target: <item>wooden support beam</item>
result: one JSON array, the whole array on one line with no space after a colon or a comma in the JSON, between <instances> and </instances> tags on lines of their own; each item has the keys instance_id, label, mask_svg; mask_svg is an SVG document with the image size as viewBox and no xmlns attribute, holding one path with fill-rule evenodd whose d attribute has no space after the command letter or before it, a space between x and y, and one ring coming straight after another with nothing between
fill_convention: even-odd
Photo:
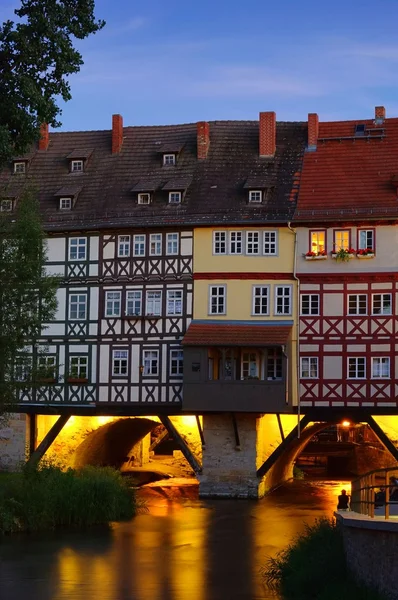
<instances>
[{"instance_id":1,"label":"wooden support beam","mask_svg":"<svg viewBox=\"0 0 398 600\"><path fill-rule=\"evenodd\" d=\"M161 432L161 433L154 441L150 446L149 449L149 451L153 451L169 434L170 433L166 429Z\"/></svg>"},{"instance_id":2,"label":"wooden support beam","mask_svg":"<svg viewBox=\"0 0 398 600\"><path fill-rule=\"evenodd\" d=\"M367 422L380 441L385 447L392 455L398 463L398 449L392 442L387 435L370 414L366 418Z\"/></svg>"},{"instance_id":3,"label":"wooden support beam","mask_svg":"<svg viewBox=\"0 0 398 600\"><path fill-rule=\"evenodd\" d=\"M280 414L278 412L276 415L278 423L280 434L282 441L286 440L285 439L284 431L283 431Z\"/></svg>"},{"instance_id":4,"label":"wooden support beam","mask_svg":"<svg viewBox=\"0 0 398 600\"><path fill-rule=\"evenodd\" d=\"M31 455L26 464L33 466L37 465L46 452L50 447L71 416L70 413L66 415L61 415L48 432L39 445Z\"/></svg>"},{"instance_id":5,"label":"wooden support beam","mask_svg":"<svg viewBox=\"0 0 398 600\"><path fill-rule=\"evenodd\" d=\"M285 438L282 442L271 454L257 471L257 477L263 477L270 469L274 465L276 461L283 453L287 449L291 442L297 438L298 428L299 430L299 424L297 424L289 434ZM312 419L310 414L305 416L300 420L300 429L303 430Z\"/></svg>"},{"instance_id":6,"label":"wooden support beam","mask_svg":"<svg viewBox=\"0 0 398 600\"><path fill-rule=\"evenodd\" d=\"M159 418L164 426L167 430L171 437L176 441L180 448L184 456L196 474L200 474L202 472L202 468L199 462L190 449L171 421L169 417L165 415L159 415Z\"/></svg>"},{"instance_id":7,"label":"wooden support beam","mask_svg":"<svg viewBox=\"0 0 398 600\"><path fill-rule=\"evenodd\" d=\"M28 423L28 453L29 459L33 453L36 449L37 441L37 417L36 413L32 413L27 415Z\"/></svg>"},{"instance_id":8,"label":"wooden support beam","mask_svg":"<svg viewBox=\"0 0 398 600\"><path fill-rule=\"evenodd\" d=\"M240 440L238 428L236 418L234 413L231 413L231 416L234 430L235 440L235 444L236 450L240 450L241 448L240 444Z\"/></svg>"},{"instance_id":9,"label":"wooden support beam","mask_svg":"<svg viewBox=\"0 0 398 600\"><path fill-rule=\"evenodd\" d=\"M205 449L205 441L202 426L201 424L199 415L196 415L196 420L200 438L201 440L202 445L202 449Z\"/></svg>"}]
</instances>

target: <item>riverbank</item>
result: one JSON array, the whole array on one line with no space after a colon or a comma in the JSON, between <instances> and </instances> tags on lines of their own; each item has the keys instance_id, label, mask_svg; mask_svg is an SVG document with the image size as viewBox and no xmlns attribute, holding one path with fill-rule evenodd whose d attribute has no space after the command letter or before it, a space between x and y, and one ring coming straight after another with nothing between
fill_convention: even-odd
<instances>
[{"instance_id":1,"label":"riverbank","mask_svg":"<svg viewBox=\"0 0 398 600\"><path fill-rule=\"evenodd\" d=\"M115 521L132 519L136 511L135 493L117 471L107 468L86 467L79 470L70 469L64 470L54 465L46 465L36 468L24 468L18 473L4 473L0 475L0 535L18 532L33 532L53 530L60 528L83 528Z\"/></svg>"}]
</instances>

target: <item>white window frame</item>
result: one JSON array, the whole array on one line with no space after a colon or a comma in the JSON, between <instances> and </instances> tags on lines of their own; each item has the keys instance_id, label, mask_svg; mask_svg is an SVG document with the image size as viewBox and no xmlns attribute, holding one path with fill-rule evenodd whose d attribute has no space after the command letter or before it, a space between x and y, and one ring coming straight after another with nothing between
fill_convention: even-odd
<instances>
[{"instance_id":1,"label":"white window frame","mask_svg":"<svg viewBox=\"0 0 398 600\"><path fill-rule=\"evenodd\" d=\"M288 315L292 315L293 310L292 291L292 284L286 285L275 285L275 294L274 315L277 316L284 315L284 316ZM284 306L284 298L289 298L289 312L281 311L283 312L278 311L278 299L281 298ZM280 290L284 290L283 294L279 293ZM286 296L285 291L288 290L288 294Z\"/></svg>"},{"instance_id":2,"label":"white window frame","mask_svg":"<svg viewBox=\"0 0 398 600\"><path fill-rule=\"evenodd\" d=\"M112 377L128 377L128 369L129 353L128 349L113 349L112 354Z\"/></svg>"},{"instance_id":3,"label":"white window frame","mask_svg":"<svg viewBox=\"0 0 398 600\"><path fill-rule=\"evenodd\" d=\"M0 200L0 212L12 212L13 208L13 200L8 198L4 198Z\"/></svg>"},{"instance_id":4,"label":"white window frame","mask_svg":"<svg viewBox=\"0 0 398 600\"><path fill-rule=\"evenodd\" d=\"M38 376L40 380L40 372L43 368L43 370L48 378L56 378L57 365L56 362L56 355L40 354L37 357L37 366Z\"/></svg>"},{"instance_id":5,"label":"white window frame","mask_svg":"<svg viewBox=\"0 0 398 600\"><path fill-rule=\"evenodd\" d=\"M347 357L347 379L353 380L357 379L364 380L366 379L366 357ZM350 361L354 362L356 375L355 376L355 377L350 376ZM359 367L359 361L363 362L363 372L364 372L363 376L358 377Z\"/></svg>"},{"instance_id":6,"label":"white window frame","mask_svg":"<svg viewBox=\"0 0 398 600\"><path fill-rule=\"evenodd\" d=\"M269 316L270 312L270 285L252 285L252 316ZM256 312L256 299L260 299L260 308L262 308L262 300L265 298L266 304L266 311ZM257 293L259 289L261 293Z\"/></svg>"},{"instance_id":7,"label":"white window frame","mask_svg":"<svg viewBox=\"0 0 398 600\"><path fill-rule=\"evenodd\" d=\"M304 293L306 294L301 294L300 299L300 315L303 316L319 316L320 314L320 294L318 293L312 294L314 293ZM303 309L303 299L308 296L308 308L309 312L305 313ZM312 307L312 301L313 297L317 299L317 308L316 312L313 312Z\"/></svg>"},{"instance_id":8,"label":"white window frame","mask_svg":"<svg viewBox=\"0 0 398 600\"><path fill-rule=\"evenodd\" d=\"M26 381L31 377L32 371L32 356L24 354L17 356L15 363L14 372L15 381L21 382Z\"/></svg>"},{"instance_id":9,"label":"white window frame","mask_svg":"<svg viewBox=\"0 0 398 600\"><path fill-rule=\"evenodd\" d=\"M243 237L243 231L229 231L229 254L234 255L239 255L243 254L243 246L244 242Z\"/></svg>"},{"instance_id":10,"label":"white window frame","mask_svg":"<svg viewBox=\"0 0 398 600\"><path fill-rule=\"evenodd\" d=\"M25 174L26 172L26 162L24 161L15 161L14 164L14 171L13 169L14 174Z\"/></svg>"},{"instance_id":11,"label":"white window frame","mask_svg":"<svg viewBox=\"0 0 398 600\"><path fill-rule=\"evenodd\" d=\"M226 300L227 288L226 284L222 284L218 285L213 284L209 286L209 315L226 315ZM213 312L212 307L213 309L213 299L216 299L217 303L217 310ZM223 299L223 303L222 310L218 310L219 306L219 299Z\"/></svg>"},{"instance_id":12,"label":"white window frame","mask_svg":"<svg viewBox=\"0 0 398 600\"><path fill-rule=\"evenodd\" d=\"M143 373L142 373L144 377L154 377L159 375L159 350L155 349L144 349L143 352Z\"/></svg>"},{"instance_id":13,"label":"white window frame","mask_svg":"<svg viewBox=\"0 0 398 600\"><path fill-rule=\"evenodd\" d=\"M88 356L78 355L69 355L69 377L79 379L88 379Z\"/></svg>"},{"instance_id":14,"label":"white window frame","mask_svg":"<svg viewBox=\"0 0 398 600\"><path fill-rule=\"evenodd\" d=\"M372 357L372 379L390 379L391 375L391 362L390 357ZM383 364L388 365L388 374L383 375ZM375 370L378 371L379 374L375 374Z\"/></svg>"},{"instance_id":15,"label":"white window frame","mask_svg":"<svg viewBox=\"0 0 398 600\"><path fill-rule=\"evenodd\" d=\"M151 289L146 291L146 297L145 314L148 316L161 316L162 312L162 290L157 290ZM151 311L148 307L152 306ZM154 296L151 299L150 296Z\"/></svg>"},{"instance_id":16,"label":"white window frame","mask_svg":"<svg viewBox=\"0 0 398 600\"><path fill-rule=\"evenodd\" d=\"M278 232L275 230L264 230L263 233L263 256L277 256L278 252ZM269 248L269 252L266 251L266 244Z\"/></svg>"},{"instance_id":17,"label":"white window frame","mask_svg":"<svg viewBox=\"0 0 398 600\"><path fill-rule=\"evenodd\" d=\"M356 315L357 316L364 316L368 314L368 298L367 294L348 294L348 298L347 300L348 304L347 309L347 314L350 316ZM350 304L350 299L352 298L356 298L355 303L355 312L349 312L351 311ZM364 301L359 298L363 297L366 298L365 299L365 312L360 312L363 308L360 303Z\"/></svg>"},{"instance_id":18,"label":"white window frame","mask_svg":"<svg viewBox=\"0 0 398 600\"><path fill-rule=\"evenodd\" d=\"M126 298L125 315L130 316L142 316L142 290L126 290ZM132 310L129 309L129 303L132 303Z\"/></svg>"},{"instance_id":19,"label":"white window frame","mask_svg":"<svg viewBox=\"0 0 398 600\"><path fill-rule=\"evenodd\" d=\"M306 356L300 358L300 379L319 379L319 358L312 356Z\"/></svg>"},{"instance_id":20,"label":"white window frame","mask_svg":"<svg viewBox=\"0 0 398 600\"><path fill-rule=\"evenodd\" d=\"M166 316L181 316L183 313L183 289L171 289L167 290L166 301Z\"/></svg>"},{"instance_id":21,"label":"white window frame","mask_svg":"<svg viewBox=\"0 0 398 600\"><path fill-rule=\"evenodd\" d=\"M246 349L242 351L241 358L241 375L242 379L246 380L253 379L260 379L261 371L261 365L260 356L258 351L254 349ZM252 367L256 367L253 369Z\"/></svg>"},{"instance_id":22,"label":"white window frame","mask_svg":"<svg viewBox=\"0 0 398 600\"><path fill-rule=\"evenodd\" d=\"M374 229L358 229L358 250L369 249L375 251L375 233ZM371 234L372 242L371 246L366 243L364 246L361 240L361 233L365 233L365 237L367 240L368 234Z\"/></svg>"},{"instance_id":23,"label":"white window frame","mask_svg":"<svg viewBox=\"0 0 398 600\"><path fill-rule=\"evenodd\" d=\"M170 349L169 368L169 376L173 378L179 377L183 377L183 349ZM173 372L173 368L174 370L176 372Z\"/></svg>"},{"instance_id":24,"label":"white window frame","mask_svg":"<svg viewBox=\"0 0 398 600\"><path fill-rule=\"evenodd\" d=\"M121 313L122 292L119 290L107 290L105 293L105 318L109 318L120 317Z\"/></svg>"},{"instance_id":25,"label":"white window frame","mask_svg":"<svg viewBox=\"0 0 398 600\"><path fill-rule=\"evenodd\" d=\"M263 192L260 190L250 190L249 193L249 202L258 204L262 202L263 196Z\"/></svg>"},{"instance_id":26,"label":"white window frame","mask_svg":"<svg viewBox=\"0 0 398 600\"><path fill-rule=\"evenodd\" d=\"M213 255L227 255L227 232L224 230L217 230L213 232Z\"/></svg>"},{"instance_id":27,"label":"white window frame","mask_svg":"<svg viewBox=\"0 0 398 600\"><path fill-rule=\"evenodd\" d=\"M167 233L166 236L166 254L169 255L178 255L179 247L179 234L177 233Z\"/></svg>"},{"instance_id":28,"label":"white window frame","mask_svg":"<svg viewBox=\"0 0 398 600\"><path fill-rule=\"evenodd\" d=\"M158 256L162 255L162 233L152 233L154 234L150 234L149 253L150 256Z\"/></svg>"},{"instance_id":29,"label":"white window frame","mask_svg":"<svg viewBox=\"0 0 398 600\"><path fill-rule=\"evenodd\" d=\"M256 256L260 255L260 232L255 230L251 230L246 232L246 254L252 256Z\"/></svg>"},{"instance_id":30,"label":"white window frame","mask_svg":"<svg viewBox=\"0 0 398 600\"><path fill-rule=\"evenodd\" d=\"M151 202L151 193L146 192L144 193L138 193L138 204L141 205L149 205Z\"/></svg>"},{"instance_id":31,"label":"white window frame","mask_svg":"<svg viewBox=\"0 0 398 600\"><path fill-rule=\"evenodd\" d=\"M128 257L130 256L131 242L131 236L129 235L119 235L118 238L118 256L119 258Z\"/></svg>"},{"instance_id":32,"label":"white window frame","mask_svg":"<svg viewBox=\"0 0 398 600\"><path fill-rule=\"evenodd\" d=\"M69 320L74 321L82 321L86 320L87 316L88 293L71 293L68 300L69 304L68 311L69 316ZM72 316L72 305L76 305L76 317ZM84 309L84 316L80 316L80 311Z\"/></svg>"},{"instance_id":33,"label":"white window frame","mask_svg":"<svg viewBox=\"0 0 398 600\"><path fill-rule=\"evenodd\" d=\"M144 234L137 234L133 236L133 256L145 256L146 254L145 250L146 242L146 235ZM137 252L137 249L143 249L143 252Z\"/></svg>"},{"instance_id":34,"label":"white window frame","mask_svg":"<svg viewBox=\"0 0 398 600\"><path fill-rule=\"evenodd\" d=\"M71 160L71 167L70 169L72 173L80 173L84 171L84 161L81 159L74 159L76 160Z\"/></svg>"},{"instance_id":35,"label":"white window frame","mask_svg":"<svg viewBox=\"0 0 398 600\"><path fill-rule=\"evenodd\" d=\"M74 262L85 261L87 258L87 237L70 237L68 243L68 251L69 261L76 261ZM76 257L72 257L72 250L76 250ZM82 256L80 256L80 249L81 251Z\"/></svg>"},{"instance_id":36,"label":"white window frame","mask_svg":"<svg viewBox=\"0 0 398 600\"><path fill-rule=\"evenodd\" d=\"M169 194L169 204L180 204L182 200L182 195L181 191L170 191Z\"/></svg>"},{"instance_id":37,"label":"white window frame","mask_svg":"<svg viewBox=\"0 0 398 600\"><path fill-rule=\"evenodd\" d=\"M165 153L167 154L163 154L163 166L175 166L176 164L176 154L174 153Z\"/></svg>"},{"instance_id":38,"label":"white window frame","mask_svg":"<svg viewBox=\"0 0 398 600\"><path fill-rule=\"evenodd\" d=\"M72 198L70 197L61 197L59 201L59 207L61 211L71 210L72 206Z\"/></svg>"},{"instance_id":39,"label":"white window frame","mask_svg":"<svg viewBox=\"0 0 398 600\"><path fill-rule=\"evenodd\" d=\"M373 293L372 296L372 315L377 315L375 316L384 315L392 315L392 294L390 293ZM374 306L375 302L375 298L376 296L380 296L381 312L375 312L375 308ZM389 297L389 310L388 312L384 312L384 301L388 299L386 298Z\"/></svg>"}]
</instances>

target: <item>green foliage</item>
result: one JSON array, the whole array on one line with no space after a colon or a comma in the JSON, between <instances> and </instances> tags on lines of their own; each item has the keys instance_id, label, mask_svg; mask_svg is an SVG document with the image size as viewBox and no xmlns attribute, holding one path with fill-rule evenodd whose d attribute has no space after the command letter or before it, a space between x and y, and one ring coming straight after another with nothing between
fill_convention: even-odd
<instances>
[{"instance_id":1,"label":"green foliage","mask_svg":"<svg viewBox=\"0 0 398 600\"><path fill-rule=\"evenodd\" d=\"M295 465L294 464L293 471L293 478L299 480L301 480L305 478L305 474L300 468Z\"/></svg>"},{"instance_id":2,"label":"green foliage","mask_svg":"<svg viewBox=\"0 0 398 600\"><path fill-rule=\"evenodd\" d=\"M71 97L68 79L70 75L78 72L83 62L81 54L74 48L72 40L85 38L101 29L105 23L94 18L94 0L21 0L21 8L14 10L19 22L9 20L0 25L0 166L14 156L23 154L38 137L41 123L48 123L55 127L60 125L57 119L61 112L57 104L60 98L67 102Z\"/></svg>"},{"instance_id":3,"label":"green foliage","mask_svg":"<svg viewBox=\"0 0 398 600\"><path fill-rule=\"evenodd\" d=\"M0 479L0 534L22 531L34 532L32 531L53 530L60 527L78 527L83 528L112 521L130 519L135 514L136 506L134 492L128 488L120 473L110 468L86 467L80 470L69 469L64 472L60 467L45 463L36 468L26 467L19 473L2 475Z\"/></svg>"},{"instance_id":4,"label":"green foliage","mask_svg":"<svg viewBox=\"0 0 398 600\"><path fill-rule=\"evenodd\" d=\"M349 600L384 600L374 590L370 590L358 585L351 577L348 571L345 556L342 536L334 520L324 518L316 521L313 526L306 524L304 532L297 536L290 545L274 558L270 557L263 570L264 579L269 586L278 590L284 600Z\"/></svg>"}]
</instances>

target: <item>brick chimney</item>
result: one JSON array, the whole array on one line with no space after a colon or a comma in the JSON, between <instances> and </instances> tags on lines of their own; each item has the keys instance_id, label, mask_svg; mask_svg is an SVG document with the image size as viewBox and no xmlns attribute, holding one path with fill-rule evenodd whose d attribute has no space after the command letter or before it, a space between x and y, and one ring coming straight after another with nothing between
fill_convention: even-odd
<instances>
[{"instance_id":1,"label":"brick chimney","mask_svg":"<svg viewBox=\"0 0 398 600\"><path fill-rule=\"evenodd\" d=\"M121 151L123 140L123 117L119 114L114 114L112 117L112 154L118 153Z\"/></svg>"},{"instance_id":2,"label":"brick chimney","mask_svg":"<svg viewBox=\"0 0 398 600\"><path fill-rule=\"evenodd\" d=\"M259 116L259 153L260 157L273 157L276 150L276 112L261 112Z\"/></svg>"},{"instance_id":3,"label":"brick chimney","mask_svg":"<svg viewBox=\"0 0 398 600\"><path fill-rule=\"evenodd\" d=\"M206 159L208 154L210 143L210 128L208 122L197 122L197 157L199 160Z\"/></svg>"},{"instance_id":4,"label":"brick chimney","mask_svg":"<svg viewBox=\"0 0 398 600\"><path fill-rule=\"evenodd\" d=\"M317 143L319 135L319 119L317 113L308 113L308 140L307 151L315 151L317 147Z\"/></svg>"},{"instance_id":5,"label":"brick chimney","mask_svg":"<svg viewBox=\"0 0 398 600\"><path fill-rule=\"evenodd\" d=\"M381 125L384 123L386 116L386 112L385 107L381 106L376 106L375 109L375 120L374 120L376 125Z\"/></svg>"},{"instance_id":6,"label":"brick chimney","mask_svg":"<svg viewBox=\"0 0 398 600\"><path fill-rule=\"evenodd\" d=\"M43 123L40 127L40 129L39 150L47 151L46 150L48 149L49 141L49 127L47 123Z\"/></svg>"}]
</instances>

